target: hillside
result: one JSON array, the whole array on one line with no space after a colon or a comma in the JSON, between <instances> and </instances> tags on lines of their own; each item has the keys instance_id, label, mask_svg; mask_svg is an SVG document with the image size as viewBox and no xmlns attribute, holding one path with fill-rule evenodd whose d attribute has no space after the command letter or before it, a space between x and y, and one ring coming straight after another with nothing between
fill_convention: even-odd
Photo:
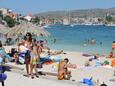
<instances>
[{"instance_id":1,"label":"hillside","mask_svg":"<svg viewBox=\"0 0 115 86\"><path fill-rule=\"evenodd\" d=\"M52 11L43 13L35 14L36 16L41 17L42 16L46 18L61 18L65 16L69 16L74 18L75 17L102 17L106 16L107 12L108 13L111 15L115 15L115 7L107 9L89 9L79 10L65 11Z\"/></svg>"}]
</instances>

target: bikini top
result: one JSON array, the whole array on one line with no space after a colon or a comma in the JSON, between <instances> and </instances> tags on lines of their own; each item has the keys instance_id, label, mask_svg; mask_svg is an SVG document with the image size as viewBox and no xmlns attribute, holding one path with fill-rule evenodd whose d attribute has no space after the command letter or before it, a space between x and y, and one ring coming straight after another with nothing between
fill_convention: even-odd
<instances>
[{"instance_id":1,"label":"bikini top","mask_svg":"<svg viewBox=\"0 0 115 86\"><path fill-rule=\"evenodd\" d=\"M30 50L31 50L32 47L32 43L30 43L25 41L24 44L24 46Z\"/></svg>"}]
</instances>

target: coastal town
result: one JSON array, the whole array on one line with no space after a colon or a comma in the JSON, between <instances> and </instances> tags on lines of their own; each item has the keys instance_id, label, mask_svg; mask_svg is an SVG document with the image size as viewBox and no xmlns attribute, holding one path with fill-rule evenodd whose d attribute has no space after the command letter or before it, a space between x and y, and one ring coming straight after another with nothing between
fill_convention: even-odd
<instances>
[{"instance_id":1,"label":"coastal town","mask_svg":"<svg viewBox=\"0 0 115 86\"><path fill-rule=\"evenodd\" d=\"M104 15L102 16L104 17L97 17L99 16L95 17L94 16L86 17L88 16L82 17L78 17L74 15L74 16L73 18L69 12L68 11L66 15L62 16L59 17L61 18L48 18L44 16L37 16L31 13L29 13L26 15L22 15L19 13L13 12L12 10L4 8L0 8L0 22L1 24L5 24L7 26L8 21L4 19L8 19L6 18L9 17L13 20L15 21L11 23L13 24L10 25L11 27L15 25L15 24L19 24L22 20L27 20L27 21L39 24L41 26L45 26L57 24L72 25L70 26L79 25L100 25L111 26L115 26L115 15L110 14L109 12Z\"/></svg>"}]
</instances>

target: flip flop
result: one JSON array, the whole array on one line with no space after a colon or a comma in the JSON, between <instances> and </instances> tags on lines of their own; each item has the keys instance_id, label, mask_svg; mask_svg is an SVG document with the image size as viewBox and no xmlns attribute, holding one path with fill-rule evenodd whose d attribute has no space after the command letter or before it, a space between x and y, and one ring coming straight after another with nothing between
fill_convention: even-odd
<instances>
[{"instance_id":1,"label":"flip flop","mask_svg":"<svg viewBox=\"0 0 115 86\"><path fill-rule=\"evenodd\" d=\"M22 75L29 78L29 75L25 74L26 75Z\"/></svg>"}]
</instances>

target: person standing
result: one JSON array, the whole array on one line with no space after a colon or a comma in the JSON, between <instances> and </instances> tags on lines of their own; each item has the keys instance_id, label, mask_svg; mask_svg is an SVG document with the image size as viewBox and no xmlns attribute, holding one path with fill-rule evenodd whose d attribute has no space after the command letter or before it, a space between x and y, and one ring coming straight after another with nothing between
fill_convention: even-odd
<instances>
[{"instance_id":1,"label":"person standing","mask_svg":"<svg viewBox=\"0 0 115 86\"><path fill-rule=\"evenodd\" d=\"M25 40L23 42L24 47L25 45L26 50L25 57L25 61L26 67L27 77L29 77L30 71L30 61L31 55L30 55L32 48L32 37L31 33L27 32L26 35Z\"/></svg>"},{"instance_id":2,"label":"person standing","mask_svg":"<svg viewBox=\"0 0 115 86\"><path fill-rule=\"evenodd\" d=\"M113 41L112 44L112 51L114 51L115 49L115 41Z\"/></svg>"},{"instance_id":3,"label":"person standing","mask_svg":"<svg viewBox=\"0 0 115 86\"><path fill-rule=\"evenodd\" d=\"M32 41L32 46L33 44L31 52L30 66L30 72L32 80L34 78L33 69L35 69L35 74L38 79L39 75L38 77L37 66L38 62L39 64L40 58L40 54L38 50L39 50L35 39Z\"/></svg>"}]
</instances>

